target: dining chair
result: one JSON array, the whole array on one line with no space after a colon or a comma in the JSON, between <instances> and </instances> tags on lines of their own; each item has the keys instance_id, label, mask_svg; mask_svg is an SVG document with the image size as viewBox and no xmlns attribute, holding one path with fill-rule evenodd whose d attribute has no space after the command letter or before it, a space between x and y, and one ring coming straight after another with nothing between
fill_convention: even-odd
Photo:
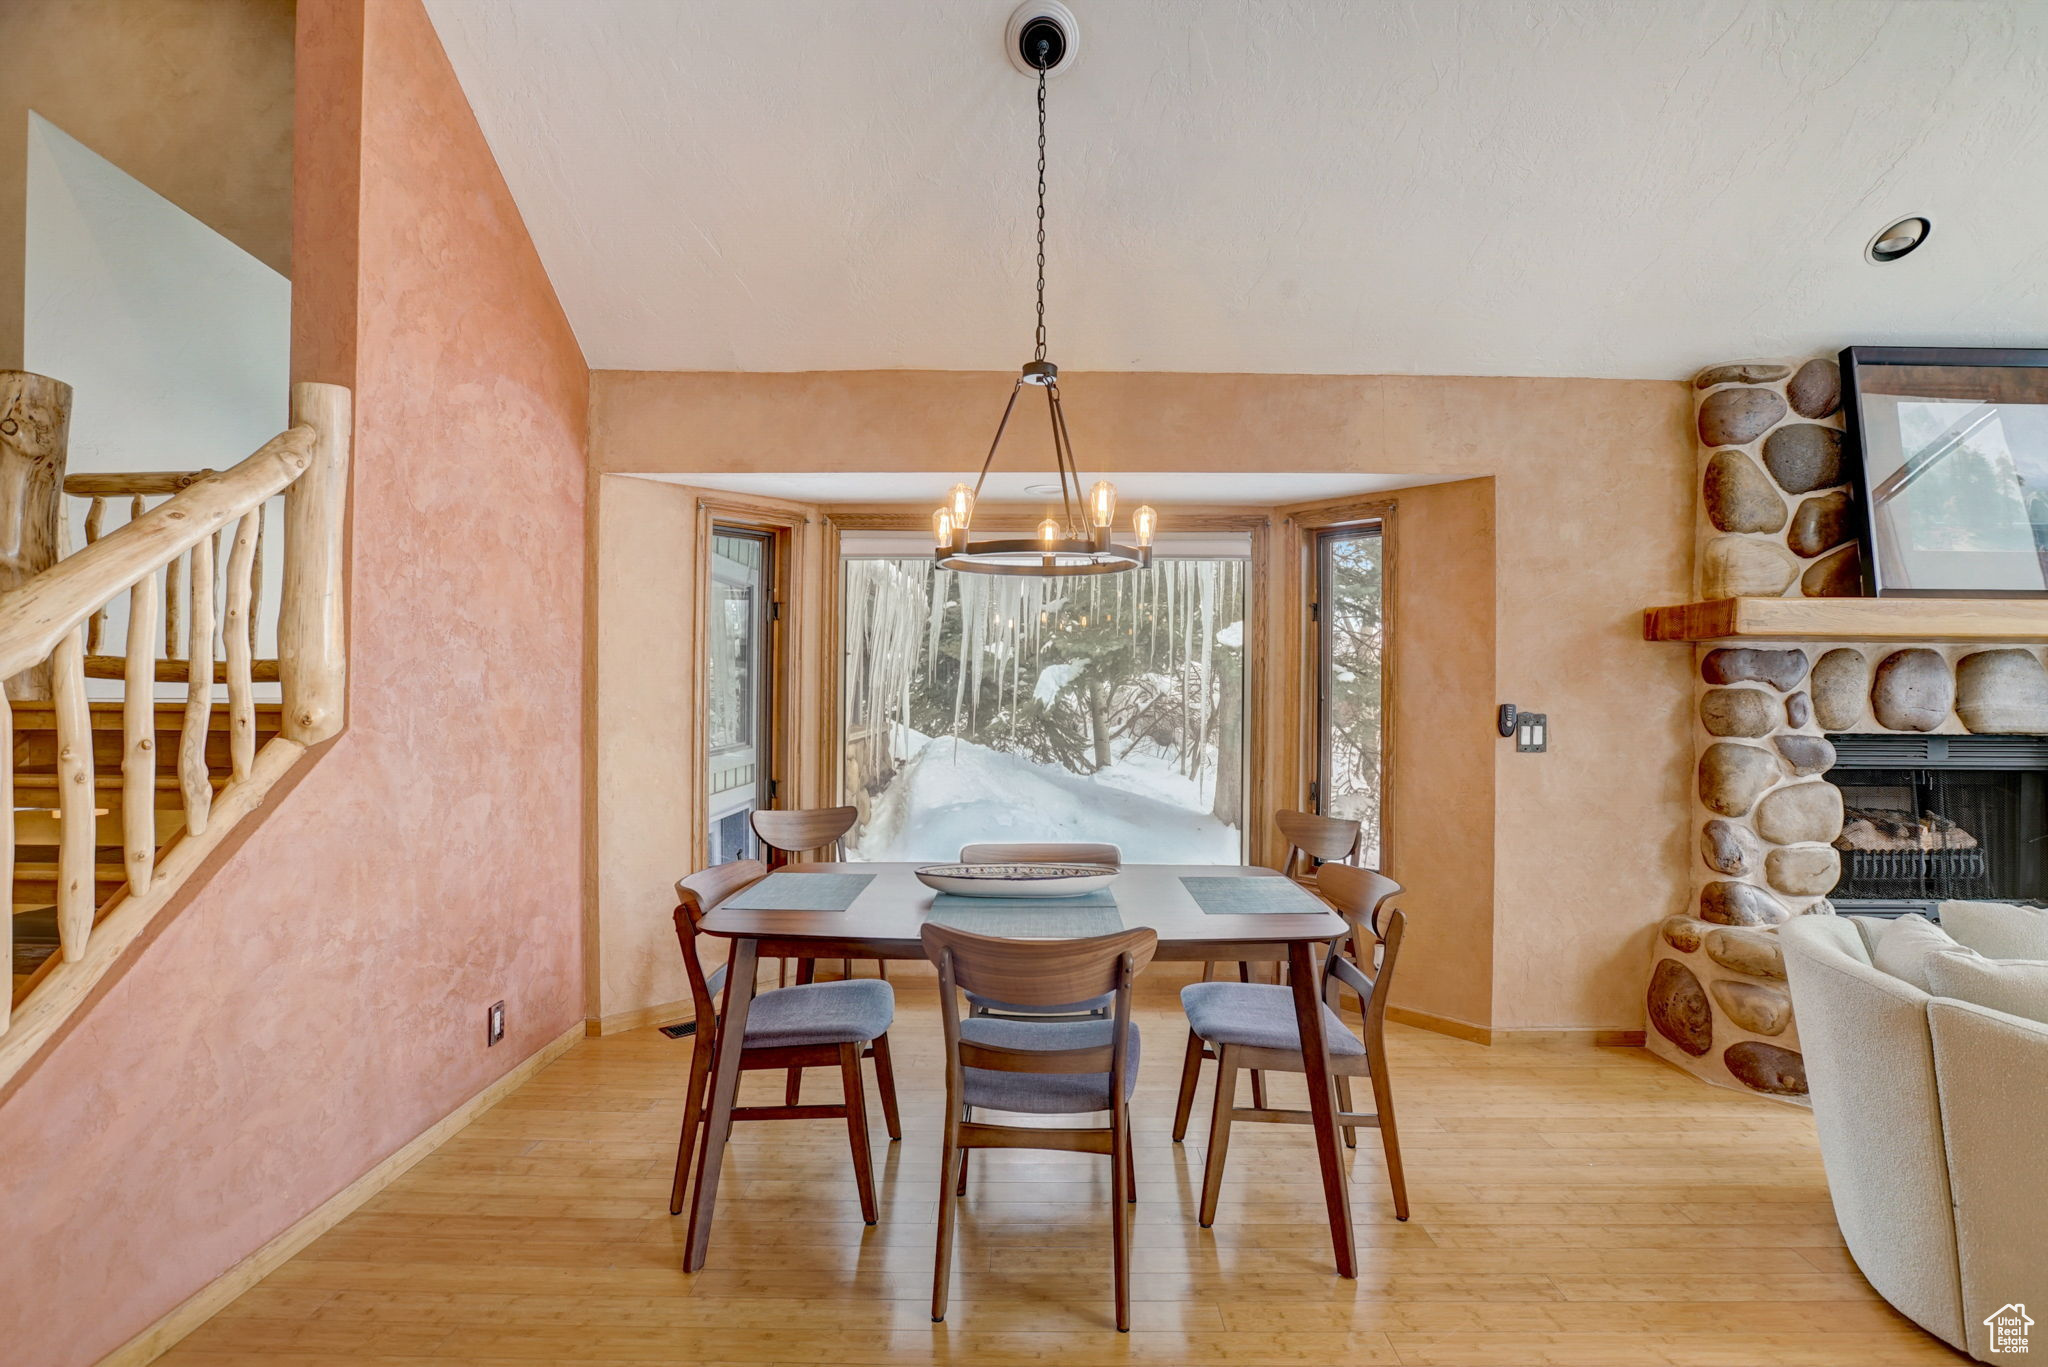
<instances>
[{"instance_id":1,"label":"dining chair","mask_svg":"<svg viewBox=\"0 0 2048 1367\"><path fill-rule=\"evenodd\" d=\"M1285 875L1314 885L1319 864L1341 863L1356 864L1362 840L1361 821L1330 817L1299 811L1285 810L1274 813L1276 825L1289 843L1289 854L1282 871Z\"/></svg>"},{"instance_id":2,"label":"dining chair","mask_svg":"<svg viewBox=\"0 0 2048 1367\"><path fill-rule=\"evenodd\" d=\"M769 990L754 997L746 1019L739 1063L741 1071L787 1069L797 1079L806 1067L838 1067L845 1097L842 1104L735 1107L733 1120L817 1119L846 1118L861 1212L867 1225L877 1223L877 1209L859 1059L872 1056L890 1140L902 1138L887 1032L893 1020L893 988L877 979L849 979ZM715 866L678 881L674 922L691 991L696 1027L670 1207L671 1215L681 1212L719 1031L720 1011L713 998L726 986L725 965L706 975L697 945L702 917L738 890L758 880L768 872L760 861L744 860Z\"/></svg>"},{"instance_id":3,"label":"dining chair","mask_svg":"<svg viewBox=\"0 0 2048 1367\"><path fill-rule=\"evenodd\" d=\"M1397 1220L1408 1219L1408 1204L1384 1045L1384 1013L1406 921L1403 911L1385 904L1402 889L1377 872L1344 864L1325 864L1321 892L1351 926L1331 944L1323 970L1324 1029L1338 1096L1337 1122L1349 1147L1355 1147L1357 1127L1380 1129ZM1210 1134L1198 1221L1205 1229L1214 1222L1233 1120L1307 1122L1309 1111L1269 1108L1258 1097L1251 1108L1236 1107L1236 1078L1240 1069L1305 1072L1292 988L1282 985L1217 981L1191 984L1182 990L1182 1005L1190 1023L1173 1134L1176 1144L1185 1138L1203 1058L1215 1058L1218 1064ZM1362 1002L1362 1029L1355 1036L1334 1006L1343 986L1357 992ZM1376 1102L1373 1114L1352 1112L1350 1078L1367 1076ZM1341 950L1347 938L1359 946L1362 964L1346 958Z\"/></svg>"},{"instance_id":4,"label":"dining chair","mask_svg":"<svg viewBox=\"0 0 2048 1367\"><path fill-rule=\"evenodd\" d=\"M969 1152L977 1148L1034 1148L1097 1154L1111 1158L1112 1256L1117 1330L1129 1330L1130 1212L1136 1197L1128 1104L1137 1080L1141 1039L1131 1016L1131 983L1156 952L1157 934L1146 927L1088 939L1016 940L984 936L927 922L921 932L923 948L938 969L946 1068L946 1095L932 1318L942 1322L947 1308L956 1207L965 1194ZM1051 1007L1107 992L1114 1002L1108 1019L1050 1023L959 1015L960 992L975 992L1019 1004ZM1108 1125L1100 1128L1045 1128L990 1123L973 1119L976 1109L1034 1115L1076 1115L1108 1112Z\"/></svg>"},{"instance_id":5,"label":"dining chair","mask_svg":"<svg viewBox=\"0 0 2048 1367\"><path fill-rule=\"evenodd\" d=\"M1362 822L1293 810L1275 812L1275 824L1289 844L1289 852L1281 873L1316 892L1318 861L1355 863L1362 838ZM1265 1106L1264 1080L1260 1070L1252 1070L1251 1079L1254 1107ZM1237 963L1239 982L1255 982L1255 971L1249 963ZM1215 962L1204 963L1202 981L1214 978Z\"/></svg>"},{"instance_id":6,"label":"dining chair","mask_svg":"<svg viewBox=\"0 0 2048 1367\"><path fill-rule=\"evenodd\" d=\"M844 860L844 837L858 819L858 809L850 805L831 808L782 810L755 809L750 815L750 823L758 839L774 855L768 862L772 869L792 862L791 855L824 851L830 860ZM815 959L798 959L797 983L809 983L815 975ZM852 978L852 960L841 960L843 978ZM885 962L876 960L878 976L886 978Z\"/></svg>"},{"instance_id":7,"label":"dining chair","mask_svg":"<svg viewBox=\"0 0 2048 1367\"><path fill-rule=\"evenodd\" d=\"M979 842L961 846L957 861L963 864L1014 863L1084 863L1122 867L1122 849L1113 843L1071 842ZM967 996L974 1014L982 1016L998 1013L1018 1018L1054 1021L1106 1017L1112 998L1109 993L1089 1001L1072 1003L1051 1009L1030 1009L1018 1004L988 1000L970 992Z\"/></svg>"}]
</instances>

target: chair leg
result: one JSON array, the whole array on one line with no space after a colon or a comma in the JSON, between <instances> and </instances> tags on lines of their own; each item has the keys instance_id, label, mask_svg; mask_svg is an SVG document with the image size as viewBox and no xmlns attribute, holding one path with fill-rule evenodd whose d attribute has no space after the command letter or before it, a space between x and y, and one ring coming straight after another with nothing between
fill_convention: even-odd
<instances>
[{"instance_id":1,"label":"chair leg","mask_svg":"<svg viewBox=\"0 0 2048 1367\"><path fill-rule=\"evenodd\" d=\"M692 1057L679 1139L677 1160L670 1207L671 1216L680 1214L683 1208L695 1138L700 1121L710 1072L712 1042L699 1034L692 1041Z\"/></svg>"},{"instance_id":2,"label":"chair leg","mask_svg":"<svg viewBox=\"0 0 2048 1367\"><path fill-rule=\"evenodd\" d=\"M1128 1208L1129 1166L1130 1160L1127 1108L1119 1104L1111 1114L1112 1166L1112 1197L1109 1211L1112 1225L1112 1253L1116 1326L1119 1332L1129 1332L1129 1240L1130 1214Z\"/></svg>"},{"instance_id":3,"label":"chair leg","mask_svg":"<svg viewBox=\"0 0 2048 1367\"><path fill-rule=\"evenodd\" d=\"M1179 1096L1172 1135L1173 1143L1183 1143L1188 1126L1199 1079L1199 1067L1204 1045L1199 1037L1191 1028L1181 1077Z\"/></svg>"},{"instance_id":4,"label":"chair leg","mask_svg":"<svg viewBox=\"0 0 2048 1367\"><path fill-rule=\"evenodd\" d=\"M960 1197L965 1197L968 1181L968 1167L971 1150L961 1147L959 1154L957 1184L955 1194ZM971 1107L961 1107L961 1118L963 1122L971 1121Z\"/></svg>"},{"instance_id":5,"label":"chair leg","mask_svg":"<svg viewBox=\"0 0 2048 1367\"><path fill-rule=\"evenodd\" d=\"M1266 1105L1265 1081L1261 1070L1254 1069L1250 1071L1252 1104L1255 1109L1264 1109ZM1238 965L1240 982L1248 984L1260 981L1250 963L1241 961Z\"/></svg>"},{"instance_id":6,"label":"chair leg","mask_svg":"<svg viewBox=\"0 0 2048 1367\"><path fill-rule=\"evenodd\" d=\"M792 1106L799 1104L803 1069L792 1066L787 1072L785 1087L785 1105Z\"/></svg>"},{"instance_id":7,"label":"chair leg","mask_svg":"<svg viewBox=\"0 0 2048 1367\"><path fill-rule=\"evenodd\" d=\"M1375 1050L1369 1055L1370 1077L1386 1161L1396 1218L1403 1221L1409 1219L1409 1209L1390 1084L1387 1075L1383 1050Z\"/></svg>"},{"instance_id":8,"label":"chair leg","mask_svg":"<svg viewBox=\"0 0 2048 1367\"><path fill-rule=\"evenodd\" d=\"M842 980L850 980L854 977L851 959L843 959L841 962Z\"/></svg>"},{"instance_id":9,"label":"chair leg","mask_svg":"<svg viewBox=\"0 0 2048 1367\"><path fill-rule=\"evenodd\" d=\"M806 985L814 981L816 973L816 960L808 958L798 958L796 978L797 985Z\"/></svg>"},{"instance_id":10,"label":"chair leg","mask_svg":"<svg viewBox=\"0 0 2048 1367\"><path fill-rule=\"evenodd\" d=\"M1131 1140L1131 1122L1128 1104L1124 1108L1124 1131L1125 1137L1123 1157L1123 1163L1125 1175L1125 1191L1127 1203L1135 1204L1138 1200L1134 1161L1134 1146Z\"/></svg>"},{"instance_id":11,"label":"chair leg","mask_svg":"<svg viewBox=\"0 0 2048 1367\"><path fill-rule=\"evenodd\" d=\"M1350 1076L1341 1074L1336 1077L1335 1083L1340 1110L1348 1113L1353 1111ZM1342 1126L1341 1133L1346 1148L1357 1149L1357 1135L1356 1128L1351 1126Z\"/></svg>"},{"instance_id":12,"label":"chair leg","mask_svg":"<svg viewBox=\"0 0 2048 1367\"><path fill-rule=\"evenodd\" d=\"M877 1081L887 1131L892 1142L900 1140L902 1136L899 1110L887 1035L886 1032L871 1042Z\"/></svg>"},{"instance_id":13,"label":"chair leg","mask_svg":"<svg viewBox=\"0 0 2048 1367\"><path fill-rule=\"evenodd\" d=\"M859 1065L862 1047L856 1043L840 1046L841 1067L850 1144L862 1215L866 1225L876 1225L878 1217L866 1118L864 1085Z\"/></svg>"},{"instance_id":14,"label":"chair leg","mask_svg":"<svg viewBox=\"0 0 2048 1367\"><path fill-rule=\"evenodd\" d=\"M944 1320L947 1308L954 1227L958 1197L956 1190L954 1167L957 1162L964 1162L966 1151L958 1146L960 1108L948 1104L948 1116L943 1130L941 1171L939 1177L939 1199L931 1319L936 1323Z\"/></svg>"},{"instance_id":15,"label":"chair leg","mask_svg":"<svg viewBox=\"0 0 2048 1367\"><path fill-rule=\"evenodd\" d=\"M1235 1049L1227 1044L1217 1047L1218 1066L1211 1126L1205 1161L1203 1189L1198 1220L1202 1228L1210 1228L1215 1220L1230 1133L1238 1064Z\"/></svg>"}]
</instances>

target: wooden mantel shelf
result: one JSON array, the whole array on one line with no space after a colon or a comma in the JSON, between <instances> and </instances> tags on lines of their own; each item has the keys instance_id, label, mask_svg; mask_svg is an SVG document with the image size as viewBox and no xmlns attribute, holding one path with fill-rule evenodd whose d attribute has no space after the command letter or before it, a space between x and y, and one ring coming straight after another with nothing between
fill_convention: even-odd
<instances>
[{"instance_id":1,"label":"wooden mantel shelf","mask_svg":"<svg viewBox=\"0 0 2048 1367\"><path fill-rule=\"evenodd\" d=\"M1644 639L1658 641L1778 640L1943 642L2048 642L2048 599L1983 599L1736 597L1648 609L1644 615Z\"/></svg>"}]
</instances>

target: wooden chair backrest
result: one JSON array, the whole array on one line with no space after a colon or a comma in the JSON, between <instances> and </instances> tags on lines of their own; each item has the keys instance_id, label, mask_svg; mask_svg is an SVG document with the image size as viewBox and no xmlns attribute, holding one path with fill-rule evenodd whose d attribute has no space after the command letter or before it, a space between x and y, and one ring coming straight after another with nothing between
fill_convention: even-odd
<instances>
[{"instance_id":1,"label":"wooden chair backrest","mask_svg":"<svg viewBox=\"0 0 2048 1367\"><path fill-rule=\"evenodd\" d=\"M755 810L750 819L755 834L769 849L786 854L802 853L830 847L835 854L839 853L841 839L858 818L858 809L850 805L833 808L785 810Z\"/></svg>"},{"instance_id":2,"label":"wooden chair backrest","mask_svg":"<svg viewBox=\"0 0 2048 1367\"><path fill-rule=\"evenodd\" d=\"M1122 862L1120 846L1109 843L1074 842L981 842L964 845L959 852L959 863L1088 863L1120 867Z\"/></svg>"},{"instance_id":3,"label":"wooden chair backrest","mask_svg":"<svg viewBox=\"0 0 2048 1367\"><path fill-rule=\"evenodd\" d=\"M926 922L920 933L925 952L938 968L949 1085L958 1090L960 1069L970 1067L1005 1072L1060 1074L1110 1073L1114 1096L1121 1096L1127 1064L1132 981L1157 952L1157 932L1144 927L1086 939L1022 940L991 937ZM1011 1050L963 1041L960 1037L957 992L962 990L1021 1006L1059 1006L1114 993L1110 1044L1066 1050Z\"/></svg>"},{"instance_id":4,"label":"wooden chair backrest","mask_svg":"<svg viewBox=\"0 0 2048 1367\"><path fill-rule=\"evenodd\" d=\"M1400 884L1376 871L1343 864L1326 864L1318 874L1318 889L1351 926L1363 965L1352 962L1341 954L1341 940L1332 946L1326 964L1326 984L1332 996L1339 982L1358 993L1363 1003L1363 1032L1370 1050L1379 1048L1391 981L1406 923L1404 912L1387 904L1403 891ZM1368 944L1377 947L1377 954L1368 951ZM1371 974L1366 968L1377 963Z\"/></svg>"},{"instance_id":5,"label":"wooden chair backrest","mask_svg":"<svg viewBox=\"0 0 2048 1367\"><path fill-rule=\"evenodd\" d=\"M1362 824L1358 821L1327 817L1299 811L1280 811L1275 814L1276 826L1291 845L1284 873L1289 876L1308 871L1298 867L1304 858L1332 863L1349 863L1354 859L1361 840Z\"/></svg>"},{"instance_id":6,"label":"wooden chair backrest","mask_svg":"<svg viewBox=\"0 0 2048 1367\"><path fill-rule=\"evenodd\" d=\"M715 998L726 979L723 964L710 975L705 973L696 943L702 918L732 894L767 875L765 866L759 860L742 860L714 866L680 879L674 887L679 901L674 913L675 927L691 991L699 1041L708 1043L713 1036L717 1014Z\"/></svg>"}]
</instances>

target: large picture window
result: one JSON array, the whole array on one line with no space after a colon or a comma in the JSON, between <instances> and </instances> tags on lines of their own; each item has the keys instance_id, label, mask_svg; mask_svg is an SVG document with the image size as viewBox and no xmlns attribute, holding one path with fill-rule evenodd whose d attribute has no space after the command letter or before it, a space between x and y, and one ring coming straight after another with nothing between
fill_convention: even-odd
<instances>
[{"instance_id":1,"label":"large picture window","mask_svg":"<svg viewBox=\"0 0 2048 1367\"><path fill-rule=\"evenodd\" d=\"M941 571L930 557L850 554L843 566L845 790L861 817L847 839L851 857L870 860L950 860L971 841L1110 841L1135 862L1238 863L1243 849L1246 563L1242 557L1161 558L1148 570L1081 578L999 577Z\"/></svg>"}]
</instances>

